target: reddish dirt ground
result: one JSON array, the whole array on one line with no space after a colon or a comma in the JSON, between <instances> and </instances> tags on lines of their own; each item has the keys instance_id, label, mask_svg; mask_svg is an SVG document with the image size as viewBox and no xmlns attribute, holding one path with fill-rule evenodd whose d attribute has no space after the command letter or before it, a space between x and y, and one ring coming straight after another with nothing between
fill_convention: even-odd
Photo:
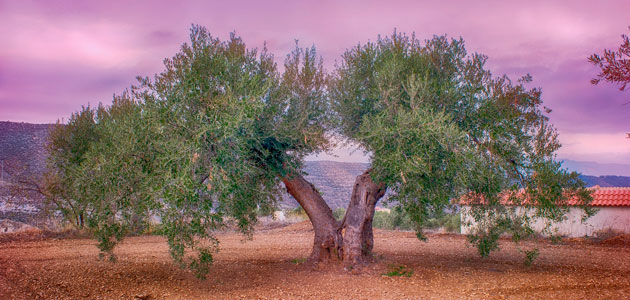
<instances>
[{"instance_id":1,"label":"reddish dirt ground","mask_svg":"<svg viewBox=\"0 0 630 300\"><path fill-rule=\"evenodd\" d=\"M87 239L74 239L6 240L0 243L0 299L630 299L630 249L626 243L598 244L576 241L558 245L539 242L540 256L530 267L523 265L523 255L508 241L502 243L501 250L484 259L478 256L475 249L469 246L462 235L430 235L427 243L420 241L411 232L379 231L375 233L376 262L360 270L346 270L336 265L313 267L301 261L309 254L312 233L302 223L288 227L258 232L251 241L244 241L241 235L233 233L220 233L221 250L215 257L215 261L207 280L198 280L188 272L175 266L169 257L167 245L162 237L146 236L129 238L116 249L118 263L99 261L94 241ZM413 272L410 276L390 277L383 274L399 266Z\"/></svg>"}]
</instances>

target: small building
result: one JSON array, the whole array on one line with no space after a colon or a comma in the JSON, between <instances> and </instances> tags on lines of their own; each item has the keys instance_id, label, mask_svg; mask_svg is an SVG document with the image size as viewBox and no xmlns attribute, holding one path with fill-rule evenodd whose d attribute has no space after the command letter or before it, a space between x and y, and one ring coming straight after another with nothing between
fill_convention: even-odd
<instances>
[{"instance_id":1,"label":"small building","mask_svg":"<svg viewBox=\"0 0 630 300\"><path fill-rule=\"evenodd\" d=\"M593 200L589 205L597 210L596 214L582 222L583 211L578 207L570 207L565 220L552 226L552 231L557 235L571 237L596 236L601 233L611 232L624 233L630 233L630 187L602 187L596 186L591 188L594 190L592 194ZM463 205L461 211L462 217L461 234L470 234L475 225L473 219L468 213L470 206ZM539 221L533 224L533 229L539 232L543 230L544 226L544 221Z\"/></svg>"}]
</instances>

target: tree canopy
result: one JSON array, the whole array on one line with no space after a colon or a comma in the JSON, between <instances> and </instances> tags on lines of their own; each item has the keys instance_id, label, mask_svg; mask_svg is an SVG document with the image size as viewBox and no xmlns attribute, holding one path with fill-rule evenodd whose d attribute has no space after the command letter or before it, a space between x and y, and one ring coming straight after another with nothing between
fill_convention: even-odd
<instances>
[{"instance_id":1,"label":"tree canopy","mask_svg":"<svg viewBox=\"0 0 630 300\"><path fill-rule=\"evenodd\" d=\"M474 207L484 212L475 214L478 219L488 217L489 211L503 216L480 231L481 239L491 238L487 234L489 230L509 231L528 226L530 221L516 215L501 202L507 191L511 191L515 204L527 202L536 208L536 217L562 220L563 201L577 196L584 205L590 199L576 173L569 173L556 161L554 152L560 147L555 129L551 126L546 115L551 111L542 105L540 89L528 89L524 86L532 80L528 74L515 83L505 76L495 77L483 67L488 57L475 53L468 55L462 39L448 39L444 36L436 36L423 44L414 37L394 32L390 37L380 37L377 41L354 47L345 53L341 64L336 70L331 95L341 134L362 146L370 155L373 169L372 178L393 191L390 201L401 205L418 227L419 235L428 215L440 213L456 199L471 195L487 204Z\"/></svg>"},{"instance_id":2,"label":"tree canopy","mask_svg":"<svg viewBox=\"0 0 630 300\"><path fill-rule=\"evenodd\" d=\"M52 136L51 145L58 145L50 153L51 169L62 171L72 166L72 182L59 182L61 186L79 194L62 197L83 205L89 228L95 232L101 250L110 253L116 243L134 228L145 227L152 217L160 220L163 234L167 237L173 258L203 274L211 260L211 254L217 247L211 231L224 226L226 217L235 220L241 231L250 235L259 211L273 208L279 192L279 178L291 172L298 172L304 155L327 149L329 145L326 134L327 103L324 98L325 78L321 62L313 48L302 49L297 46L286 58L284 74L279 73L271 55L265 50L247 49L241 39L232 33L228 42L211 36L202 26L192 26L190 44L184 44L178 54L164 61L165 70L151 78L139 78L139 84L116 98L111 106L88 109L74 115L68 125L57 127ZM197 250L197 258L187 258L186 250ZM71 138L57 142L68 131ZM86 126L94 132L84 134Z\"/></svg>"},{"instance_id":3,"label":"tree canopy","mask_svg":"<svg viewBox=\"0 0 630 300\"><path fill-rule=\"evenodd\" d=\"M72 116L68 125L57 127L52 135L50 151L50 174L59 192L55 196L77 204L99 242L99 247L107 254L129 232L140 231L157 218L175 261L196 271L201 277L206 272L218 243L212 232L233 220L241 232L251 234L259 212L273 210L283 184L305 209L316 230L312 259L335 256L357 263L362 255L370 255L373 243L371 224L376 203L388 189L392 191L391 204L401 206L415 224L420 238L427 215L443 212L456 199L471 195L485 201L475 218L494 220L470 240L479 246L494 245L499 234L507 230L516 235L530 220L505 207L500 199L509 190L516 200L536 206L536 217L560 221L565 209L561 206L567 198L578 197L585 205L590 197L575 173L567 173L555 159L554 152L560 147L555 130L549 123L539 89L526 89L529 75L514 83L504 76L495 78L483 67L488 57L478 54L467 55L463 40L438 36L424 43L400 33L348 50L333 73L327 76L314 48L301 48L297 45L284 61L284 72L280 72L268 50L248 49L243 41L233 33L226 42L212 36L201 26L192 26L189 44L184 44L175 56L164 61L165 70L151 78L141 76L137 85L115 97L113 105L84 110ZM301 177L304 156L331 148L331 134L360 144L371 158L371 169L359 177L344 221L337 222L316 188ZM479 253L486 254L495 247L486 247Z\"/></svg>"}]
</instances>

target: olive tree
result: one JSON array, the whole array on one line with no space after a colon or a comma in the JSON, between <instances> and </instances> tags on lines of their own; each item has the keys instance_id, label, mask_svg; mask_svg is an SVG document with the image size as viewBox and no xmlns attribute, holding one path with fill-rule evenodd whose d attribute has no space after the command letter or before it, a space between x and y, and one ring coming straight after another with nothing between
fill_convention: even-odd
<instances>
[{"instance_id":1,"label":"olive tree","mask_svg":"<svg viewBox=\"0 0 630 300\"><path fill-rule=\"evenodd\" d=\"M587 201L588 196L576 174L565 172L553 157L559 145L556 132L548 122L538 89L525 89L528 76L514 85L507 77L494 78L484 67L486 56L466 53L462 41L436 37L422 45L416 38L397 34L348 50L332 75L326 75L314 47L303 49L297 46L285 59L282 73L267 50L250 49L233 33L226 42L210 35L202 26L192 26L189 44L182 45L180 52L164 61L164 71L152 77L140 77L138 85L114 99L113 105L96 109L94 136L78 164L70 189L84 205L86 216L102 250L110 253L116 243L135 228L141 228L153 218L158 218L173 258L182 266L190 267L203 277L218 243L212 232L233 220L242 233L251 234L260 212L273 209L283 186L297 201L308 215L315 231L310 262L337 260L352 265L369 262L373 246L372 223L375 205L389 189L392 203L401 207L415 224L420 238L427 214L441 211L454 200L466 196L484 200L477 218L490 219L492 225L472 239L479 245L491 245L497 233L518 227L504 225L502 197L509 190L538 205L538 217L557 220L562 217L561 200L566 195ZM318 190L303 177L302 166L305 155L331 149L331 135L360 144L371 157L372 167L357 178L344 220L338 222Z\"/></svg>"}]
</instances>

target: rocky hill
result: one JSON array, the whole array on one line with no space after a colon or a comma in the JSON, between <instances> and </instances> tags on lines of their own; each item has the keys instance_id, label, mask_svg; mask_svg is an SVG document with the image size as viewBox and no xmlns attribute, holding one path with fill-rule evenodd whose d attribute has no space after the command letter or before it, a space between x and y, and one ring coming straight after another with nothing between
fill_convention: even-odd
<instances>
[{"instance_id":1,"label":"rocky hill","mask_svg":"<svg viewBox=\"0 0 630 300\"><path fill-rule=\"evenodd\" d=\"M39 224L38 213L42 207L43 197L34 193L25 197L23 194L16 195L11 183L18 180L38 178L44 171L46 164L46 152L45 147L52 124L36 124L9 122L0 122L0 219L7 219L34 224Z\"/></svg>"},{"instance_id":2,"label":"rocky hill","mask_svg":"<svg viewBox=\"0 0 630 300\"><path fill-rule=\"evenodd\" d=\"M339 207L346 207L351 195L353 187L356 177L366 170L370 165L366 163L354 163L327 161L307 161L305 164L306 179L314 185L320 192L324 199L333 210ZM298 203L289 195L285 193L284 200L280 205L283 208L294 208L298 207Z\"/></svg>"},{"instance_id":3,"label":"rocky hill","mask_svg":"<svg viewBox=\"0 0 630 300\"><path fill-rule=\"evenodd\" d=\"M0 179L7 181L14 177L19 173L34 175L42 174L44 170L46 162L46 154L45 147L49 132L53 125L51 124L35 124L0 121Z\"/></svg>"}]
</instances>

